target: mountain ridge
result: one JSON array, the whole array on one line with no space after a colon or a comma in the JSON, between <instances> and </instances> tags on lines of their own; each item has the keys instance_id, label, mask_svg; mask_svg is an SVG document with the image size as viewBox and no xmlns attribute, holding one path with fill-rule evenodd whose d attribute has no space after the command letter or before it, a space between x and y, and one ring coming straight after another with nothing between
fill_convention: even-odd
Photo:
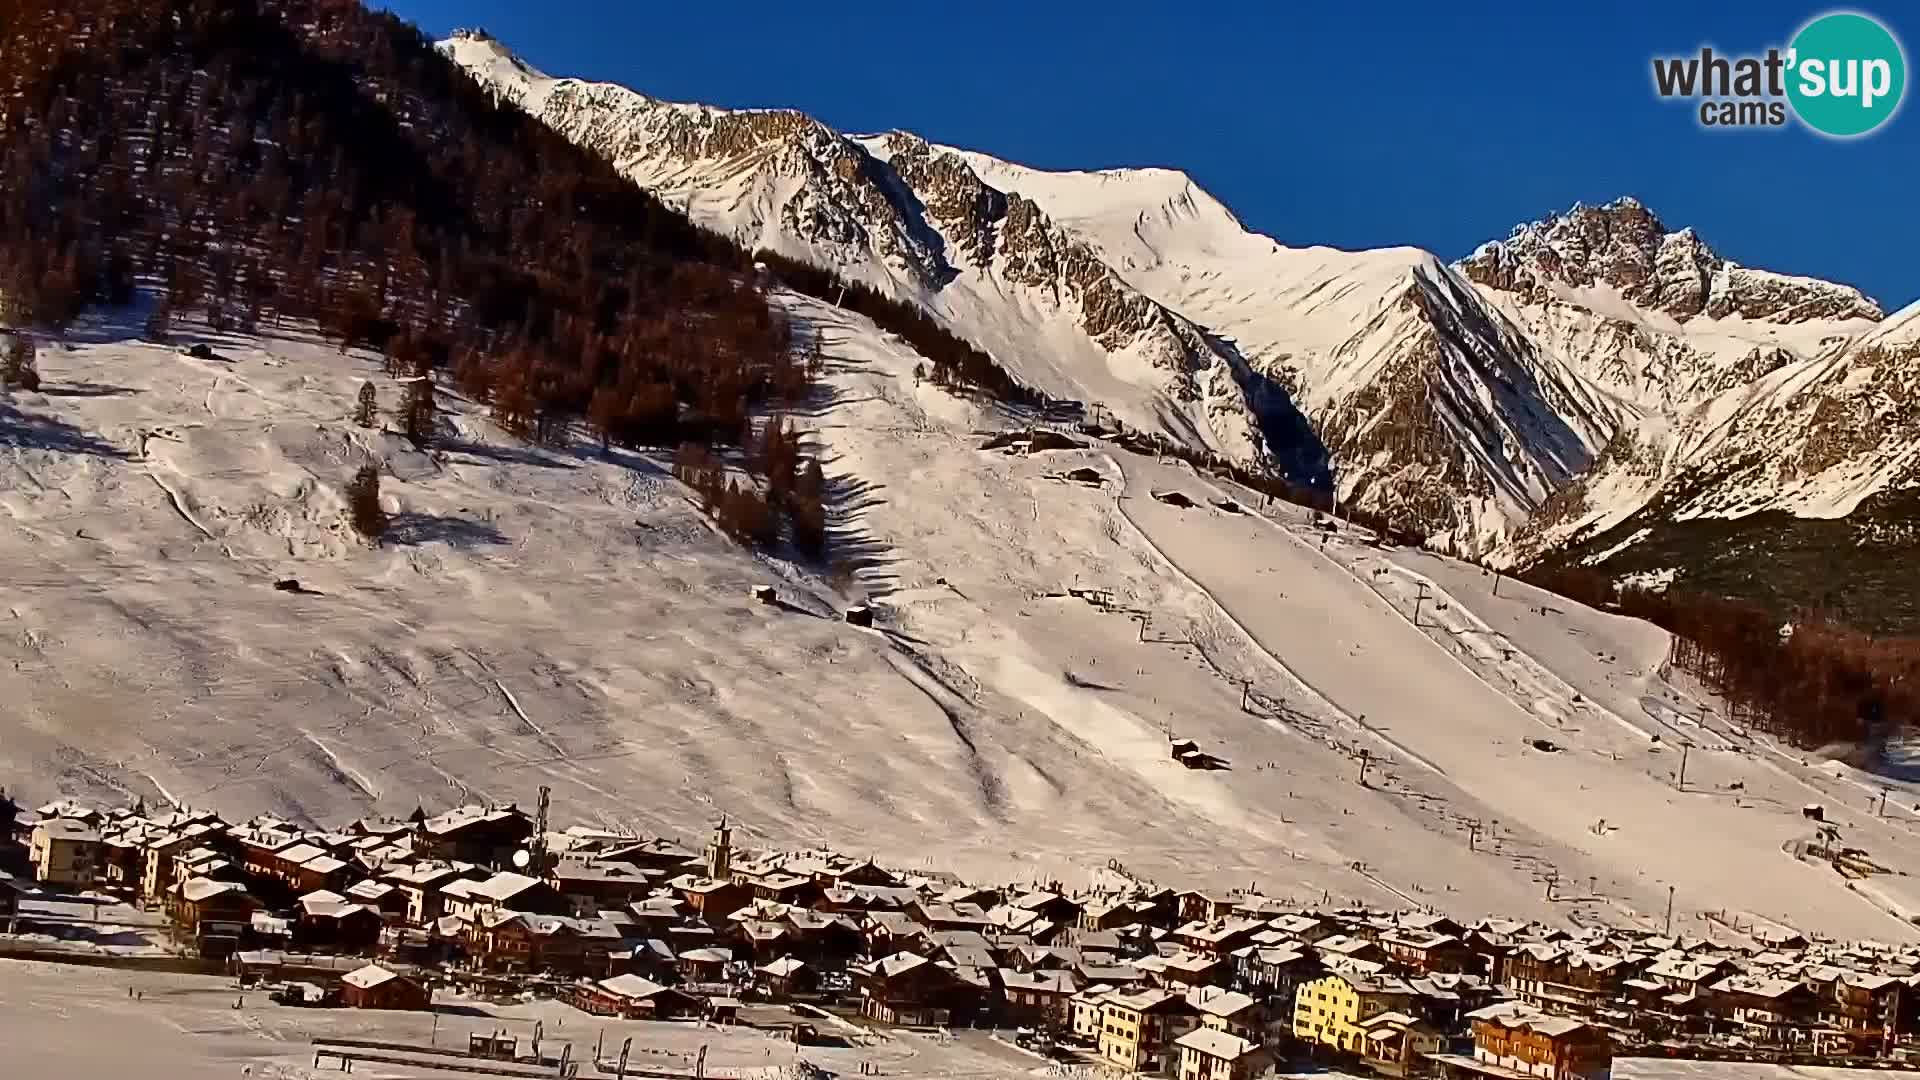
<instances>
[{"instance_id":1,"label":"mountain ridge","mask_svg":"<svg viewBox=\"0 0 1920 1080\"><path fill-rule=\"evenodd\" d=\"M1030 201L984 186L964 161L904 133L865 145L796 110L735 110L668 102L613 84L553 78L522 63L494 39L468 35L443 42L440 47L490 89L614 164L624 174L702 224L742 243L819 265L895 298L911 298L960 336L988 350L1028 385L1054 396L1099 401L1136 425L1256 466L1271 463L1270 443L1242 385L1253 375L1235 356L1183 318L1130 289Z\"/></svg>"},{"instance_id":2,"label":"mountain ridge","mask_svg":"<svg viewBox=\"0 0 1920 1080\"><path fill-rule=\"evenodd\" d=\"M1600 524L1644 511L1661 485L1610 478L1622 457L1645 458L1660 444L1664 474L1701 487L1730 482L1701 438L1661 445L1662 433L1689 429L1689 417L1749 407L1755 444L1798 445L1818 426L1821 444L1847 454L1885 457L1884 445L1832 437L1836 405L1821 418L1768 403L1767 382L1844 353L1885 318L1879 305L1852 286L1744 266L1719 254L1692 228L1672 229L1633 195L1525 221L1458 260L1410 246L1364 250L1289 246L1252 230L1184 171L1163 166L1046 171L899 131L846 135L794 110L732 110L662 101L610 84L551 78L529 68L492 38L456 37L440 47L472 74L708 227L906 298L1044 393L1104 406L1128 424L1257 467L1275 466L1351 506L1407 523L1440 547L1512 566L1550 557ZM1853 506L1906 474L1883 464L1852 462L1872 478ZM1566 512L1580 498L1607 503L1596 512ZM1783 495L1779 506L1809 508L1820 500ZM1870 424L1878 414L1863 405L1844 414ZM1751 503L1727 496L1716 513Z\"/></svg>"}]
</instances>

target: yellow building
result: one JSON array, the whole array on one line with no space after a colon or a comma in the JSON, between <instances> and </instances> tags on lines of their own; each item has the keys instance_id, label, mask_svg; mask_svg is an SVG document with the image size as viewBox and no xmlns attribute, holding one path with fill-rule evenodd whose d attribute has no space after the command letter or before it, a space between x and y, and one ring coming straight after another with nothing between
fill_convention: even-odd
<instances>
[{"instance_id":1,"label":"yellow building","mask_svg":"<svg viewBox=\"0 0 1920 1080\"><path fill-rule=\"evenodd\" d=\"M69 888L79 888L92 885L95 879L100 835L96 829L80 821L55 818L40 821L33 829L30 844L30 861L36 878L41 882Z\"/></svg>"},{"instance_id":2,"label":"yellow building","mask_svg":"<svg viewBox=\"0 0 1920 1080\"><path fill-rule=\"evenodd\" d=\"M1104 1006L1113 989L1103 986L1091 987L1072 998L1069 1003L1069 1013L1071 1029L1075 1038L1098 1046L1103 1030Z\"/></svg>"},{"instance_id":3,"label":"yellow building","mask_svg":"<svg viewBox=\"0 0 1920 1080\"><path fill-rule=\"evenodd\" d=\"M1183 996L1156 989L1132 994L1111 994L1103 1004L1099 1048L1104 1063L1129 1072L1158 1073L1171 1069L1176 1063L1172 1042L1199 1025L1197 1013Z\"/></svg>"},{"instance_id":4,"label":"yellow building","mask_svg":"<svg viewBox=\"0 0 1920 1080\"><path fill-rule=\"evenodd\" d=\"M1407 1008L1414 996L1411 988L1398 980L1330 975L1300 984L1296 991L1292 1034L1301 1041L1323 1045L1346 1053L1361 1054L1367 1049L1365 1021L1389 1011Z\"/></svg>"}]
</instances>

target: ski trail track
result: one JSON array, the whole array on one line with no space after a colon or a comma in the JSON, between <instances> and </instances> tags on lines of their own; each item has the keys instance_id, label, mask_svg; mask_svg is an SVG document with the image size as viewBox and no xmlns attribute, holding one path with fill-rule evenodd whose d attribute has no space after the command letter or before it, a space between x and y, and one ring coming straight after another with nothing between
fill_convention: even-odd
<instances>
[{"instance_id":1,"label":"ski trail track","mask_svg":"<svg viewBox=\"0 0 1920 1080\"><path fill-rule=\"evenodd\" d=\"M1447 776L1444 769L1345 709L1269 649L1211 592L1169 556L1136 521L1125 506L1129 480L1125 469L1110 455L1102 455L1119 479L1113 493L1115 510L1136 537L1174 574L1198 595L1206 598L1212 608L1222 616L1261 658L1294 688L1323 708L1341 723L1362 733L1394 754L1438 776Z\"/></svg>"},{"instance_id":2,"label":"ski trail track","mask_svg":"<svg viewBox=\"0 0 1920 1080\"><path fill-rule=\"evenodd\" d=\"M1516 648L1516 686L1505 691L1473 662L1491 663L1496 652L1463 658L1452 643L1484 636L1490 626L1441 588L1431 600L1447 621L1428 627L1391 602L1395 591L1409 594L1425 575L1385 572L1386 595L1378 581L1263 513L1226 514L1199 503L1187 511L1139 499L1142 488L1185 487L1189 496L1227 493L1191 469L1134 457L1125 462L1124 517L1240 626L1322 698L1356 721L1383 720L1395 743L1440 768L1466 799L1541 836L1564 879L1573 880L1568 861L1598 860L1607 893L1643 913L1660 909L1669 882L1699 908L1724 906L1730 897L1751 894L1750 882L1793 874L1805 887L1782 890L1769 918L1808 922L1834 910L1845 884L1822 868L1792 863L1782 845L1805 830L1790 796L1773 780L1753 791L1755 772L1736 751L1711 771L1718 784L1695 781L1680 791L1654 762L1669 762L1646 728L1619 715L1621 678L1607 653L1630 655L1644 669L1649 642L1616 634L1584 609L1569 621L1604 645L1600 654L1554 643L1579 673L1564 678L1538 658ZM1532 746L1542 727L1567 734L1556 746ZM1235 502L1257 507L1261 500L1234 489ZM1702 747L1716 734L1705 728L1688 742ZM1279 550L1252 536L1286 535ZM1605 703L1590 702L1605 687Z\"/></svg>"}]
</instances>

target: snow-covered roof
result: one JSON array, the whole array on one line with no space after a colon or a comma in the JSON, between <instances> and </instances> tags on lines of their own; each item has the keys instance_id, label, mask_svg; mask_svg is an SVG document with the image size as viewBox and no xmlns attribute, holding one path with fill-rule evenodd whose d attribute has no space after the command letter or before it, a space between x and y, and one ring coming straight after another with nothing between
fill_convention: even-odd
<instances>
[{"instance_id":1,"label":"snow-covered roof","mask_svg":"<svg viewBox=\"0 0 1920 1080\"><path fill-rule=\"evenodd\" d=\"M313 859L328 855L326 850L310 843L300 842L275 850L274 854L283 861L295 865L303 864Z\"/></svg>"},{"instance_id":2,"label":"snow-covered roof","mask_svg":"<svg viewBox=\"0 0 1920 1080\"><path fill-rule=\"evenodd\" d=\"M361 900L377 902L389 894L397 891L395 886L387 883L372 879L365 879L351 886L347 891L347 895Z\"/></svg>"},{"instance_id":3,"label":"snow-covered roof","mask_svg":"<svg viewBox=\"0 0 1920 1080\"><path fill-rule=\"evenodd\" d=\"M362 989L368 989L388 983L400 977L398 974L377 964L368 964L343 976L342 981L347 985Z\"/></svg>"},{"instance_id":4,"label":"snow-covered roof","mask_svg":"<svg viewBox=\"0 0 1920 1080\"><path fill-rule=\"evenodd\" d=\"M473 897L500 902L505 902L540 884L539 880L525 875L503 870L482 881L474 882L467 886L466 894Z\"/></svg>"},{"instance_id":5,"label":"snow-covered roof","mask_svg":"<svg viewBox=\"0 0 1920 1080\"><path fill-rule=\"evenodd\" d=\"M1224 991L1216 987L1198 987L1188 994L1188 1000L1203 1012L1225 1018L1233 1017L1257 1006L1255 999L1243 993L1235 991Z\"/></svg>"},{"instance_id":6,"label":"snow-covered roof","mask_svg":"<svg viewBox=\"0 0 1920 1080\"><path fill-rule=\"evenodd\" d=\"M1059 994L1071 994L1077 992L1078 986L1072 973L1065 971L1038 971L1027 973L1012 971L1002 971L1000 976L1003 986L1007 989Z\"/></svg>"},{"instance_id":7,"label":"snow-covered roof","mask_svg":"<svg viewBox=\"0 0 1920 1080\"><path fill-rule=\"evenodd\" d=\"M452 809L440 815L428 819L423 826L426 832L433 835L448 835L478 824L495 823L516 819L524 820L525 816L514 807L498 807L475 805L467 805Z\"/></svg>"},{"instance_id":8,"label":"snow-covered roof","mask_svg":"<svg viewBox=\"0 0 1920 1080\"><path fill-rule=\"evenodd\" d=\"M902 952L874 961L870 966L870 971L879 976L889 978L895 977L931 963L927 958L911 953Z\"/></svg>"},{"instance_id":9,"label":"snow-covered roof","mask_svg":"<svg viewBox=\"0 0 1920 1080\"><path fill-rule=\"evenodd\" d=\"M200 902L226 894L246 895L246 889L241 885L231 882L218 881L208 878L194 878L179 884L180 894L187 901Z\"/></svg>"},{"instance_id":10,"label":"snow-covered roof","mask_svg":"<svg viewBox=\"0 0 1920 1080\"><path fill-rule=\"evenodd\" d=\"M1235 1061L1259 1051L1259 1047L1248 1040L1216 1029L1202 1027L1187 1033L1175 1041L1174 1045L1216 1058Z\"/></svg>"},{"instance_id":11,"label":"snow-covered roof","mask_svg":"<svg viewBox=\"0 0 1920 1080\"><path fill-rule=\"evenodd\" d=\"M52 840L76 843L85 843L98 842L101 837L99 830L85 821L64 817L44 818L35 826L35 830L44 834Z\"/></svg>"}]
</instances>

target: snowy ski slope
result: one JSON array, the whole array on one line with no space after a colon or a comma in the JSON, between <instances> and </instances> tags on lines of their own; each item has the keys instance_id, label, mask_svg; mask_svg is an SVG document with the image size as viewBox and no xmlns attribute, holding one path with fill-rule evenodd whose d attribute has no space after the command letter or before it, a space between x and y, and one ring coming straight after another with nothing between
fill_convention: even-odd
<instances>
[{"instance_id":1,"label":"snowy ski slope","mask_svg":"<svg viewBox=\"0 0 1920 1080\"><path fill-rule=\"evenodd\" d=\"M1906 939L1904 878L1877 878L1856 892L1828 868L1796 862L1781 847L1808 832L1799 807L1821 801L1852 845L1910 871L1916 788L1898 788L1881 820L1872 780L1739 732L1686 685L1661 678L1665 636L1649 626L1582 609L1422 552L1383 552L1344 532L1326 541L1305 516L1186 470L1097 446L1028 456L976 449L1012 419L914 381L915 353L861 318L782 293L790 317L823 335L831 359L821 397L801 414L835 487L836 549L857 567L851 597L838 597L812 569L748 554L714 535L653 457L586 446L531 450L501 436L475 407L447 394L448 429L432 455L349 420L359 381L372 377L389 408L399 392L372 361L299 335L208 339L226 360L191 360L98 325L43 353L44 392L0 399L0 619L0 781L34 799L68 791L330 819L479 797L526 799L550 783L559 815L687 837L725 810L765 843L824 843L1001 880L1132 875L1316 900L1327 896L1554 919L1658 922L1671 884L1685 929L1710 932L1699 913L1724 909L1836 934ZM381 460L396 539L371 551L339 527L340 489L363 460ZM1170 733L1228 760L1222 771L1184 770L1166 752ZM877 630L849 627L836 614L853 596L876 605ZM778 582L785 606L754 604L750 585ZM1690 744L1687 791L1672 784L1680 743ZM1200 504L1182 511L1151 497L1169 489ZM1106 478L1098 487L1063 478L1083 466ZM311 593L275 591L290 576Z\"/></svg>"}]
</instances>

